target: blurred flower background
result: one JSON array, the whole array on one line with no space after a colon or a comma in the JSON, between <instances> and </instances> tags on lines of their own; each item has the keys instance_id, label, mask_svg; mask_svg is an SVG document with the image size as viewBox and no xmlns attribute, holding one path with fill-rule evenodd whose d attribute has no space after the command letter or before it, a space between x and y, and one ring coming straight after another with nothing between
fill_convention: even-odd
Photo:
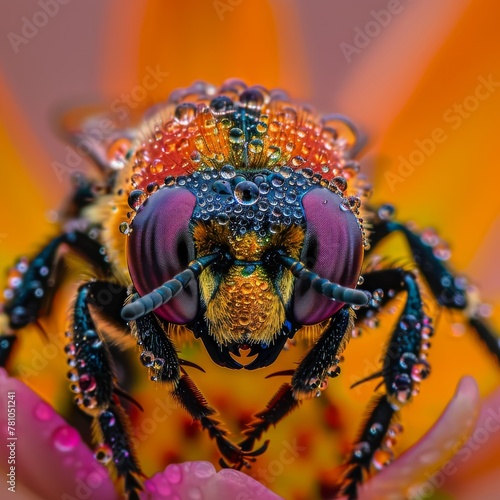
<instances>
[{"instance_id":1,"label":"blurred flower background","mask_svg":"<svg viewBox=\"0 0 500 500\"><path fill-rule=\"evenodd\" d=\"M87 158L75 154L57 135L57 118L73 106L98 105L124 120L167 96L175 88L203 79L217 84L233 76L254 84L282 88L325 113L338 112L349 116L368 138L361 157L363 170L374 186L373 201L394 203L400 221L414 220L420 229L431 226L452 246L451 267L468 276L491 306L491 321L500 328L498 249L500 242L497 135L500 112L500 43L497 24L499 6L491 0L448 0L444 1L378 0L363 4L346 0L204 0L196 2L173 0L124 1L20 0L3 9L0 24L0 137L4 216L0 222L0 264L4 270L20 255L31 255L58 230L56 215L71 187L70 178L75 171L94 172ZM271 446L249 473L287 500L318 498L325 492L354 437L376 382L351 390L349 384L375 370L393 317L384 315L381 327L350 342L342 372L320 399L307 402L269 434ZM414 402L401 412L405 432L398 439L397 451L406 450L433 424L451 397L462 374L474 375L484 397L500 385L500 368L468 328L460 328L460 314L442 312L429 359L434 370ZM130 408L142 463L148 477L171 461L198 460L218 461L213 443L147 379L145 370L135 362L135 353L125 353L120 368L124 383L145 408L144 414ZM71 397L65 379L66 365L62 350L64 326L71 289L70 283L57 296L53 314L43 326L56 339L47 344L35 327L24 330L12 370L82 430L88 421L71 408ZM235 435L254 412L262 409L281 383L276 379L264 380L265 374L291 367L300 356L300 346L286 353L270 370L254 373L230 373L214 365L193 342L182 352L204 367L208 374L193 373L195 380ZM451 474L444 479L440 492L428 490L436 498L460 498L461 483L480 485L482 478L499 470L499 453L487 453L470 474ZM383 249L385 255L408 255L404 242L395 236ZM0 455L0 469L7 462Z\"/></svg>"}]
</instances>

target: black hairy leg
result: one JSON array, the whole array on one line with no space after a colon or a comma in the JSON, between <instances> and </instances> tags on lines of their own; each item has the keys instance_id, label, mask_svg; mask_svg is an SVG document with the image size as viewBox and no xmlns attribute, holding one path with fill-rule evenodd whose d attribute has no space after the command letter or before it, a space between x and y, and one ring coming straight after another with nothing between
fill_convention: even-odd
<instances>
[{"instance_id":1,"label":"black hairy leg","mask_svg":"<svg viewBox=\"0 0 500 500\"><path fill-rule=\"evenodd\" d=\"M96 458L105 464L109 464L124 481L124 490L129 499L137 499L142 488L140 480L143 475L133 449L128 418L120 404L118 396L122 392L119 387L110 353L102 335L97 329L90 310L90 304L96 303L96 297L106 284L102 282L90 282L80 286L73 310L72 327L68 334L70 341L65 349L68 356L68 363L71 368L68 374L71 384L71 389L76 393L75 401L79 408L93 418L93 433L97 440Z\"/></svg>"},{"instance_id":2,"label":"black hairy leg","mask_svg":"<svg viewBox=\"0 0 500 500\"><path fill-rule=\"evenodd\" d=\"M53 239L30 261L21 258L12 271L15 275L14 285L7 290L8 299L3 307L0 324L0 366L6 366L16 339L17 331L30 324L38 322L39 318L45 314L50 307L52 298L58 284L54 276L57 263L57 253L62 245L67 245L70 249L83 257L97 273L107 277L110 273L110 266L101 249L101 245L84 233L75 231L65 233Z\"/></svg>"},{"instance_id":3,"label":"black hairy leg","mask_svg":"<svg viewBox=\"0 0 500 500\"><path fill-rule=\"evenodd\" d=\"M249 466L248 461L254 461L253 457L264 452L265 447L253 452L245 451L230 441L227 437L227 432L213 416L216 412L208 403L195 384L185 371L184 366L189 366L202 369L196 365L179 358L175 347L168 334L168 324L162 323L153 313L149 313L130 323L139 346L142 350L140 357L142 364L149 369L151 379L165 386L175 401L196 421L200 423L203 429L207 430L211 438L214 439L222 456L221 462L224 466L228 465L239 469L244 466Z\"/></svg>"},{"instance_id":4,"label":"black hairy leg","mask_svg":"<svg viewBox=\"0 0 500 500\"><path fill-rule=\"evenodd\" d=\"M344 306L329 323L319 338L302 360L296 369L288 372L281 372L274 375L291 375L291 382L283 384L267 405L266 409L256 414L256 420L249 425L245 432L246 438L240 445L243 449L248 450L252 449L256 441L268 430L271 425L275 425L293 410L298 407L303 399L318 396L327 387L328 379L339 375L340 369L338 365L340 356L349 338L353 325L353 312L349 306Z\"/></svg>"},{"instance_id":5,"label":"black hairy leg","mask_svg":"<svg viewBox=\"0 0 500 500\"><path fill-rule=\"evenodd\" d=\"M438 304L448 310L458 310L464 313L466 322L470 325L478 337L496 358L500 363L500 351L499 336L488 322L479 314L478 299L470 295L467 291L467 281L462 277L456 276L449 268L443 258L441 244L436 235L426 236L425 232L422 234L418 234L407 226L392 219L393 208L389 205L383 205L376 212L370 237L372 251L379 242L383 240L389 235L398 232L404 236L409 246L414 260L423 276Z\"/></svg>"},{"instance_id":6,"label":"black hairy leg","mask_svg":"<svg viewBox=\"0 0 500 500\"><path fill-rule=\"evenodd\" d=\"M347 461L339 490L350 499L357 498L357 489L372 468L379 469L392 460L391 441L398 428L391 424L394 416L400 408L409 403L418 389L418 384L430 374L430 367L426 359L427 339L432 333L431 319L423 312L423 305L418 284L413 273L398 268L376 271L366 274L365 281L368 290L373 291L379 289L386 291L390 289L399 292L406 292L405 304L384 351L381 370L359 381L355 385L373 379L381 379L379 386L384 386L385 394L377 397L370 410L352 452ZM382 298L377 304L369 303L367 309L380 307L384 302Z\"/></svg>"}]
</instances>

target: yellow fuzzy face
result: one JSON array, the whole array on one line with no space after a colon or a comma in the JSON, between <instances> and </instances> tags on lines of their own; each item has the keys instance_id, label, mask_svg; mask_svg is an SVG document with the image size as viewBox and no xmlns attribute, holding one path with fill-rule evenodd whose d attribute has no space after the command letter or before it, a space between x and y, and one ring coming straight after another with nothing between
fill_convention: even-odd
<instances>
[{"instance_id":1,"label":"yellow fuzzy face","mask_svg":"<svg viewBox=\"0 0 500 500\"><path fill-rule=\"evenodd\" d=\"M240 344L271 343L285 319L285 307L291 298L293 287L293 280L290 272L274 274L263 267L262 259L270 249L283 248L290 255L298 257L304 238L304 230L299 226L292 226L284 228L277 233L262 237L253 232L240 236L234 236L227 227L211 224L197 224L193 233L198 255L209 254L216 248L224 248L234 260L230 266L224 269L213 266L205 271L199 279L201 298L206 306L205 316L212 336L221 344L232 342Z\"/></svg>"}]
</instances>

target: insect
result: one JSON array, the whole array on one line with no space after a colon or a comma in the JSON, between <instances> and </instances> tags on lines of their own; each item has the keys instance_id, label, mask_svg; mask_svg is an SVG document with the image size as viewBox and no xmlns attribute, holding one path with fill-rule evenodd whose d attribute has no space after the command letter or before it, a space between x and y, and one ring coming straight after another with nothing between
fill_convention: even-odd
<instances>
[{"instance_id":1,"label":"insect","mask_svg":"<svg viewBox=\"0 0 500 500\"><path fill-rule=\"evenodd\" d=\"M339 364L346 344L363 322L373 322L394 296L403 296L404 304L386 345L380 370L357 383L379 378L381 388L346 462L341 492L355 499L357 487L371 470L381 468L393 458L386 436L393 432L394 416L416 395L419 384L431 373L427 355L434 320L425 312L420 279L413 270L370 259L374 247L389 234L399 232L406 238L417 267L437 303L445 308L465 311L465 318L499 359L500 353L494 332L470 304L466 284L448 269L439 239L435 235L419 234L395 220L391 205L370 206L368 185L358 174L358 135L353 125L340 115L319 116L308 107L292 102L283 92L230 80L218 88L201 82L172 94L167 103L156 106L139 127L113 133L91 151L102 172L98 180L81 178L73 196L67 230L52 240L31 260L21 259L13 269L2 312L5 325L0 337L0 363L6 366L19 331L45 314L56 289L55 271L59 247L65 245L85 258L92 278L80 284L73 304L67 344L70 383L78 407L93 418L96 432L96 458L114 468L130 498L138 498L142 473L132 445L127 416L119 402L122 396L101 319L139 346L139 358L153 380L211 435L221 453L221 465L241 469L265 451L268 443L258 444L269 428L278 423L305 400L322 394L328 380L340 374ZM278 374L288 379L246 429L243 441L233 444L187 371L198 366L178 355L173 332L202 342L213 362L230 370L255 370L269 366L295 338L310 337L312 345L295 367ZM113 285L112 301L94 315L100 292ZM70 230L73 221L79 221L78 229Z\"/></svg>"}]
</instances>

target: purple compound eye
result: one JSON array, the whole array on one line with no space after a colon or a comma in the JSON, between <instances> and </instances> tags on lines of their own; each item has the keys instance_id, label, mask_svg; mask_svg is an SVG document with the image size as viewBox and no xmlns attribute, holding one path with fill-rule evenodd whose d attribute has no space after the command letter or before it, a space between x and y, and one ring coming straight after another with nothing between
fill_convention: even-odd
<instances>
[{"instance_id":1,"label":"purple compound eye","mask_svg":"<svg viewBox=\"0 0 500 500\"><path fill-rule=\"evenodd\" d=\"M132 231L128 240L127 257L129 271L136 289L141 296L150 292L185 269L195 257L195 249L189 229L189 225L196 202L196 196L184 188L162 188L149 198L139 210L132 223ZM198 287L196 280L192 280L188 286L169 302L155 310L155 314L171 323L182 324L190 322L196 317L198 306Z\"/></svg>"},{"instance_id":2,"label":"purple compound eye","mask_svg":"<svg viewBox=\"0 0 500 500\"><path fill-rule=\"evenodd\" d=\"M356 217L349 209L344 209L340 196L325 188L315 188L305 194L302 200L306 223L306 232L304 246L301 253L300 260L312 271L334 283L351 288L355 287L360 273L363 256L363 239ZM332 300L321 295L304 282L297 280L295 286L293 308L295 319L301 324L308 325L318 323L332 316L342 307L343 303Z\"/></svg>"}]
</instances>

